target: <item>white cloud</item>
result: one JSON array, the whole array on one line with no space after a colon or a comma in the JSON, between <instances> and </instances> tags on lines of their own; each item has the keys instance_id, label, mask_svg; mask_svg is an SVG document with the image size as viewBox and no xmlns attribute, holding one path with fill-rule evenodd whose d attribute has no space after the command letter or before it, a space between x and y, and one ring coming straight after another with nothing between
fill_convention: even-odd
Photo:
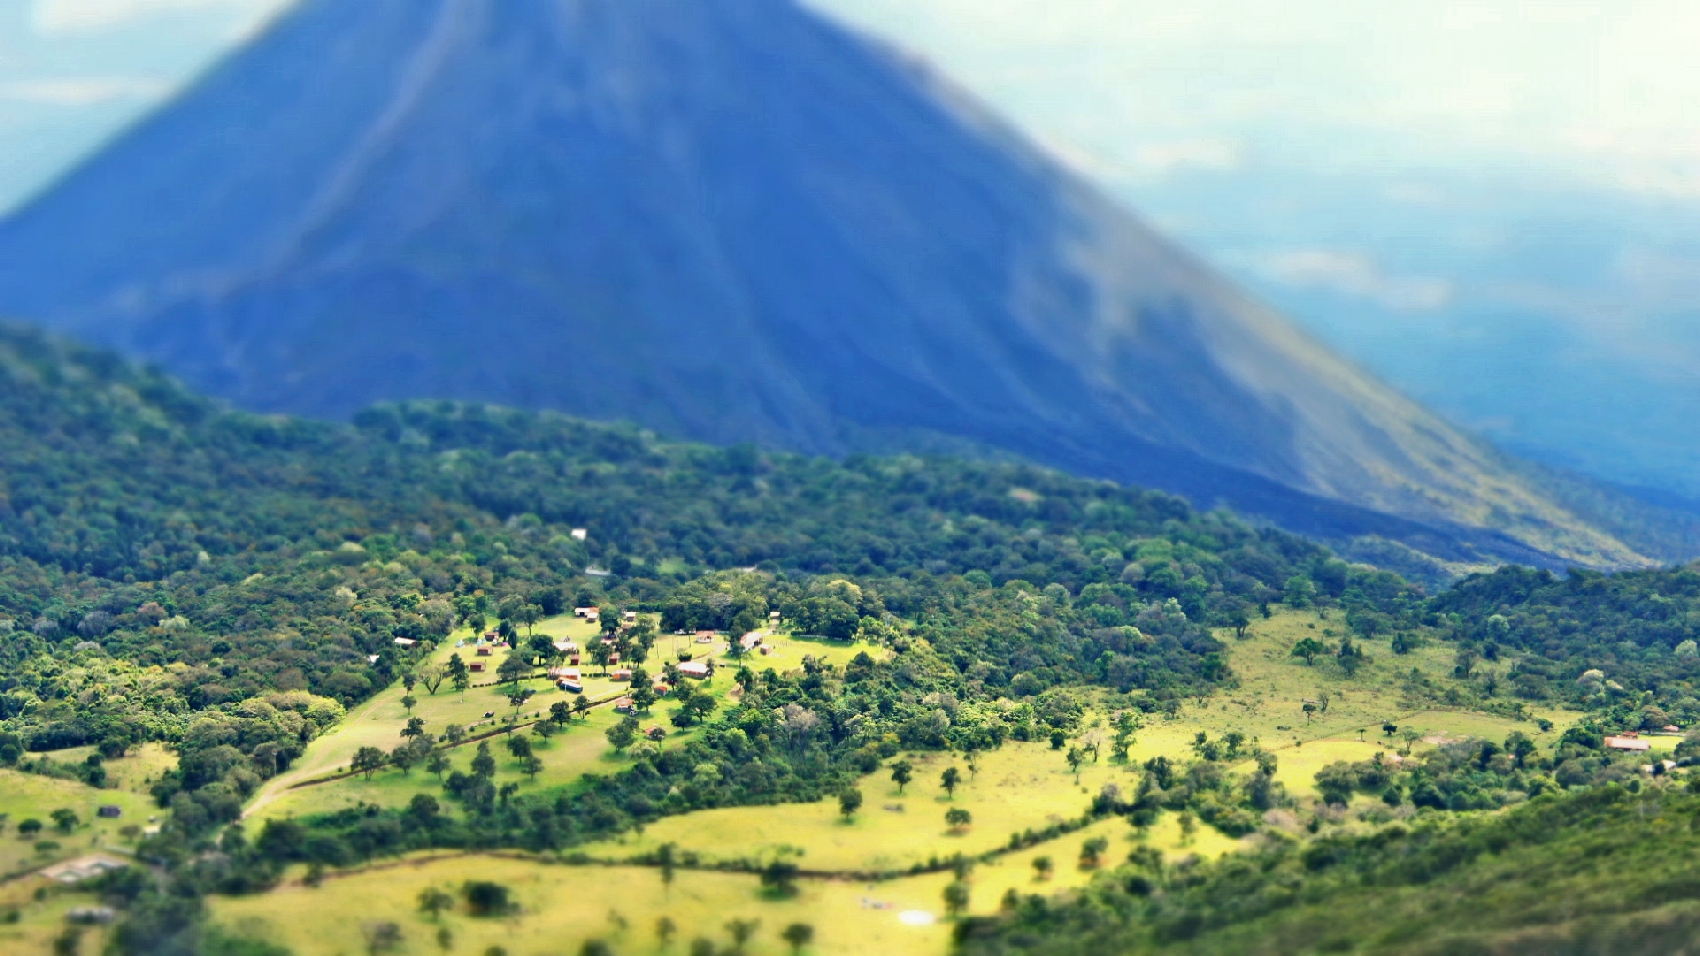
<instances>
[{"instance_id":1,"label":"white cloud","mask_svg":"<svg viewBox=\"0 0 1700 956\"><path fill-rule=\"evenodd\" d=\"M71 78L39 79L0 82L0 100L46 105L74 107L97 105L120 100L155 100L166 92L168 85L160 80L142 77L75 77Z\"/></svg>"},{"instance_id":2,"label":"white cloud","mask_svg":"<svg viewBox=\"0 0 1700 956\"><path fill-rule=\"evenodd\" d=\"M258 8L276 6L266 0L35 0L32 19L33 28L39 33L48 35L108 30L155 14L215 7Z\"/></svg>"},{"instance_id":3,"label":"white cloud","mask_svg":"<svg viewBox=\"0 0 1700 956\"><path fill-rule=\"evenodd\" d=\"M1402 311L1423 311L1441 308L1451 302L1455 291L1452 284L1442 279L1388 275L1372 258L1360 254L1323 250L1292 250L1260 254L1252 258L1252 267L1270 280L1294 287L1326 289L1352 296L1376 301L1390 308Z\"/></svg>"},{"instance_id":4,"label":"white cloud","mask_svg":"<svg viewBox=\"0 0 1700 956\"><path fill-rule=\"evenodd\" d=\"M1148 143L1135 147L1131 157L1140 169L1160 175L1165 175L1181 169L1230 170L1241 166L1241 151L1235 143L1222 140L1184 140L1164 143Z\"/></svg>"}]
</instances>

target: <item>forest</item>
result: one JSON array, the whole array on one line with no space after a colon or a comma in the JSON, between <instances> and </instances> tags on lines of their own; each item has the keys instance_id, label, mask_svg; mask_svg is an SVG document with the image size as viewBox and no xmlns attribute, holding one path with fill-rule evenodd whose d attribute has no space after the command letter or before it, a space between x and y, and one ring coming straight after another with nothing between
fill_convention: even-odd
<instances>
[{"instance_id":1,"label":"forest","mask_svg":"<svg viewBox=\"0 0 1700 956\"><path fill-rule=\"evenodd\" d=\"M293 863L336 866L427 847L555 852L693 810L830 799L902 751L972 752L1074 736L1087 704L1141 716L1240 685L1229 646L1274 608L1327 610L1344 625L1295 651L1355 670L1363 641L1390 639L1393 656L1442 645L1455 659L1451 697L1508 712L1535 704L1581 708L1584 721L1548 754L1524 739L1459 742L1398 766L1340 763L1316 777L1326 801L1364 796L1434 811L1435 820L1375 843L1279 841L1258 857L1177 872L1134 860L1071 902L1015 899L1002 917L962 923L967 951L1101 952L1252 938L1273 920L1299 927L1330 894L1363 894L1394 882L1448 894L1489 845L1538 857L1541 826L1586 844L1590 820L1622 805L1663 820L1687 811L1681 799L1641 795L1633 767L1599 751L1600 732L1700 723L1700 575L1689 569L1560 575L1509 566L1431 594L1390 572L1338 559L1321 545L1176 498L1018 464L913 456L836 460L672 442L635 428L486 406L436 402L378 406L343 424L251 415L198 398L158 372L21 328L0 329L0 764L100 784L100 761L55 763L50 752L86 746L111 759L147 742L169 745L178 762L151 787L166 822L139 848L170 880L115 882L110 894L126 912L113 944L130 953L265 952L264 944L221 936L199 919L204 894L265 890ZM682 707L673 722L702 731L680 747L645 751L626 769L544 795L515 796L474 767L402 808L371 807L246 830L236 824L246 800L363 700L416 674L431 649L458 629L493 629L522 648L534 621L586 606L654 615L662 630L744 632L777 617L798 633L880 647L885 656L786 672L739 666L737 705ZM1261 812L1288 804L1256 744L1202 742L1190 763L1146 765L1136 791L1100 795L1092 813L1146 821L1165 808L1194 813L1227 834L1256 832ZM641 666L652 647L624 636L619 649ZM1239 779L1225 768L1251 758L1260 771ZM1451 818L1528 801L1500 817ZM515 667L542 666L549 650L541 645ZM705 778L703 764L738 768Z\"/></svg>"}]
</instances>

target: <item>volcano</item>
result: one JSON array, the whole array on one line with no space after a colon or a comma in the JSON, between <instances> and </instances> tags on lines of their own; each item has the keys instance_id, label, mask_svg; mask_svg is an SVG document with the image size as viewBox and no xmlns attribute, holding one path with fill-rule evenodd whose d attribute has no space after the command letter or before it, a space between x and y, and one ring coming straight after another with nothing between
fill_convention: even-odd
<instances>
[{"instance_id":1,"label":"volcano","mask_svg":"<svg viewBox=\"0 0 1700 956\"><path fill-rule=\"evenodd\" d=\"M1203 508L1223 504L1332 541L1399 541L1446 562L1638 565L1648 557L1565 505L1501 455L1330 352L1157 234L915 59L785 0L305 0L187 89L0 224L0 310L159 363L193 385L250 409L344 418L377 401L428 398L482 401L635 422L675 436L830 454L911 449L1014 455L1087 475L1178 491Z\"/></svg>"}]
</instances>

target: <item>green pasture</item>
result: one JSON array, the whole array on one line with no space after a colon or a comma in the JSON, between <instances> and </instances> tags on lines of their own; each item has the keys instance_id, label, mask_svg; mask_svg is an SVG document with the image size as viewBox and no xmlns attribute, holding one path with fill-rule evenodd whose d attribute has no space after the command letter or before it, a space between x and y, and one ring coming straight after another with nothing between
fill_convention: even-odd
<instances>
[{"instance_id":1,"label":"green pasture","mask_svg":"<svg viewBox=\"0 0 1700 956\"><path fill-rule=\"evenodd\" d=\"M148 798L128 791L92 788L80 783L0 769L0 812L5 818L0 833L0 877L15 874L95 850L124 850L133 843L119 832L126 826L146 826L150 818L161 813ZM80 824L68 834L57 830L51 818L52 811L68 808L79 816ZM45 825L40 833L30 838L20 837L17 826L26 819L37 819ZM122 815L115 819L100 818L95 814L102 804L117 805ZM57 847L37 850L35 845L42 840L57 843Z\"/></svg>"}]
</instances>

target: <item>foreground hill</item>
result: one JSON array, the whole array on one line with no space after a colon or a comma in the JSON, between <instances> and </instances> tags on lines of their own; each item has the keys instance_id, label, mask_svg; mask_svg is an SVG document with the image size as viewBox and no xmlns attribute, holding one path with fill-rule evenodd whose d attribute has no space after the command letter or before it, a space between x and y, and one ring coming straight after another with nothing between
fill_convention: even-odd
<instances>
[{"instance_id":1,"label":"foreground hill","mask_svg":"<svg viewBox=\"0 0 1700 956\"><path fill-rule=\"evenodd\" d=\"M1490 450L1319 346L1041 155L923 68L781 0L375 0L358 4L307 0L187 92L0 226L0 308L160 361L195 385L251 409L343 418L378 400L454 398L628 420L700 441L760 443L815 453L926 447L1000 449L1074 472L1181 492L1203 508L1220 502L1332 541L1373 536L1405 542L1453 567L1507 560L1623 567L1686 551L1689 539L1656 551L1573 509Z\"/></svg>"}]
</instances>

